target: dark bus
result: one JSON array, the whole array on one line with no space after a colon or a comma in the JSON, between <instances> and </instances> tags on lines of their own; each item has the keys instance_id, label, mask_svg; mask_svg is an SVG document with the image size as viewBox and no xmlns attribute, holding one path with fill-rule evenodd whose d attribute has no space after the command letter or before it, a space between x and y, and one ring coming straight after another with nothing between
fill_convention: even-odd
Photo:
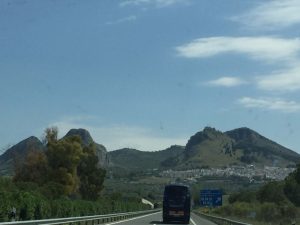
<instances>
[{"instance_id":1,"label":"dark bus","mask_svg":"<svg viewBox=\"0 0 300 225\"><path fill-rule=\"evenodd\" d=\"M172 184L174 185L169 185L165 186L163 202L163 221L164 223L173 222L182 222L188 225L190 218L191 199L189 187L184 185L176 185Z\"/></svg>"}]
</instances>

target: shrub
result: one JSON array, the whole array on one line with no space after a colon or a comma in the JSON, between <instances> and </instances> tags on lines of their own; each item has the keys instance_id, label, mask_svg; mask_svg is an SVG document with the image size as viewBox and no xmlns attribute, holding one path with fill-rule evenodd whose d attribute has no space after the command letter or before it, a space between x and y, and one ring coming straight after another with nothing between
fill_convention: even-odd
<instances>
[{"instance_id":1,"label":"shrub","mask_svg":"<svg viewBox=\"0 0 300 225\"><path fill-rule=\"evenodd\" d=\"M249 202L247 203L255 202L256 200L256 193L252 191L244 191L242 192L231 194L228 200L230 204L231 204L238 201L241 202Z\"/></svg>"},{"instance_id":2,"label":"shrub","mask_svg":"<svg viewBox=\"0 0 300 225\"><path fill-rule=\"evenodd\" d=\"M261 188L257 193L257 199L262 203L267 202L279 204L288 202L284 193L284 184L279 182L270 182L261 187Z\"/></svg>"},{"instance_id":3,"label":"shrub","mask_svg":"<svg viewBox=\"0 0 300 225\"><path fill-rule=\"evenodd\" d=\"M258 218L263 221L271 221L280 219L282 215L281 214L280 210L275 203L271 203L267 202L269 203L263 203L260 208L258 215Z\"/></svg>"}]
</instances>

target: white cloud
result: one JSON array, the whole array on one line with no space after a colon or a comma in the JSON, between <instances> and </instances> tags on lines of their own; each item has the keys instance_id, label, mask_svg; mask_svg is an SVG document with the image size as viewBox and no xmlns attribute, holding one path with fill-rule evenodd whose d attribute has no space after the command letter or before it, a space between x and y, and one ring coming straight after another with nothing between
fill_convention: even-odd
<instances>
[{"instance_id":1,"label":"white cloud","mask_svg":"<svg viewBox=\"0 0 300 225\"><path fill-rule=\"evenodd\" d=\"M212 80L205 83L206 84L211 86L215 86L232 87L239 86L247 83L247 82L240 78L236 77L222 77L215 80Z\"/></svg>"},{"instance_id":2,"label":"white cloud","mask_svg":"<svg viewBox=\"0 0 300 225\"><path fill-rule=\"evenodd\" d=\"M282 92L289 91L295 91L300 89L300 66L294 66L294 67L279 72L275 72L271 75L258 77L257 80L257 86L261 89L271 91L278 91Z\"/></svg>"},{"instance_id":3,"label":"white cloud","mask_svg":"<svg viewBox=\"0 0 300 225\"><path fill-rule=\"evenodd\" d=\"M278 91L282 92L291 91L295 91L300 89L300 66L299 62L300 48L300 38L289 39L270 37L211 37L209 38L202 38L194 40L181 46L176 47L179 56L190 58L202 58L211 57L222 54L229 53L243 54L253 59L266 63L273 63L277 66L281 66L282 68L279 72L277 71L271 72L270 75L262 75L255 80L256 86L260 89L268 91ZM213 86L220 86L231 87L247 83L239 78L229 77L221 77L221 78L207 82L206 84Z\"/></svg>"},{"instance_id":4,"label":"white cloud","mask_svg":"<svg viewBox=\"0 0 300 225\"><path fill-rule=\"evenodd\" d=\"M127 1L122 1L120 4L121 7L132 5L137 6L143 5L141 6L148 5L154 5L159 8L161 8L177 4L188 3L191 1L189 0L125 0Z\"/></svg>"},{"instance_id":5,"label":"white cloud","mask_svg":"<svg viewBox=\"0 0 300 225\"><path fill-rule=\"evenodd\" d=\"M295 112L299 112L300 110L300 104L294 101L290 101L279 98L258 98L244 97L240 99L237 102L247 108L256 108L268 110L273 110L290 113Z\"/></svg>"},{"instance_id":6,"label":"white cloud","mask_svg":"<svg viewBox=\"0 0 300 225\"><path fill-rule=\"evenodd\" d=\"M114 21L110 21L106 22L106 25L112 25L128 22L134 21L138 18L136 16L132 15L131 16L125 17Z\"/></svg>"},{"instance_id":7,"label":"white cloud","mask_svg":"<svg viewBox=\"0 0 300 225\"><path fill-rule=\"evenodd\" d=\"M283 62L294 63L294 62L298 55L300 50L300 39L297 38L293 39L287 39L272 37L210 37L208 38L202 38L194 40L189 43L176 47L176 49L179 55L180 56L188 58L203 58L215 56L221 54L230 53L234 53L245 54L253 59L258 60L263 60L268 63Z\"/></svg>"},{"instance_id":8,"label":"white cloud","mask_svg":"<svg viewBox=\"0 0 300 225\"><path fill-rule=\"evenodd\" d=\"M171 146L175 144L181 145L185 145L187 141L187 137L163 137L155 134L152 130L140 127L134 126L119 125L105 126L100 126L90 125L91 123L90 118L88 118L89 122L88 122L83 118L79 117L75 117L75 121L73 116L69 118L65 118L59 121L50 124L49 126L57 126L61 135L65 135L70 129L75 128L83 128L88 130L93 138L97 143L102 144L109 150L114 150L122 148L134 148L140 150L147 151L162 150Z\"/></svg>"},{"instance_id":9,"label":"white cloud","mask_svg":"<svg viewBox=\"0 0 300 225\"><path fill-rule=\"evenodd\" d=\"M257 7L250 11L240 16L233 17L233 20L238 21L244 24L249 27L262 29L266 29L273 30L291 26L293 25L300 24L300 0L274 0L272 1L267 1L261 4Z\"/></svg>"}]
</instances>

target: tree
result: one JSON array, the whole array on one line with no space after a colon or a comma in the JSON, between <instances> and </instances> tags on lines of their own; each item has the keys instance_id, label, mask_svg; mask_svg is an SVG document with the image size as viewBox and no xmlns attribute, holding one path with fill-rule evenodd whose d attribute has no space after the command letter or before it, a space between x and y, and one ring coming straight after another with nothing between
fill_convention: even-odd
<instances>
[{"instance_id":1,"label":"tree","mask_svg":"<svg viewBox=\"0 0 300 225\"><path fill-rule=\"evenodd\" d=\"M291 174L291 177L294 177L295 181L299 184L300 184L300 164L298 164L297 168L294 172L294 173Z\"/></svg>"},{"instance_id":2,"label":"tree","mask_svg":"<svg viewBox=\"0 0 300 225\"><path fill-rule=\"evenodd\" d=\"M43 142L46 146L49 142L56 142L58 139L58 128L54 126L52 127L46 128L44 132Z\"/></svg>"},{"instance_id":3,"label":"tree","mask_svg":"<svg viewBox=\"0 0 300 225\"><path fill-rule=\"evenodd\" d=\"M50 170L50 180L64 186L64 193L67 195L74 194L78 190L79 186L79 180L77 174L77 168L81 159L82 155L81 139L76 136L65 138L58 141L54 141L50 140L47 145L47 149L46 153Z\"/></svg>"},{"instance_id":4,"label":"tree","mask_svg":"<svg viewBox=\"0 0 300 225\"><path fill-rule=\"evenodd\" d=\"M24 163L21 167L17 167L16 171L15 172L14 181L18 181L33 182L37 183L41 186L47 180L49 167L48 169L48 162L45 153L41 151L35 150L31 150L27 155Z\"/></svg>"},{"instance_id":5,"label":"tree","mask_svg":"<svg viewBox=\"0 0 300 225\"><path fill-rule=\"evenodd\" d=\"M241 191L243 192L235 193L231 194L228 200L230 204L234 203L235 202L249 202L247 203L255 202L256 200L256 192L252 191Z\"/></svg>"},{"instance_id":6,"label":"tree","mask_svg":"<svg viewBox=\"0 0 300 225\"><path fill-rule=\"evenodd\" d=\"M94 200L98 198L100 193L103 188L104 176L105 178L106 171L102 169L97 167L98 163L98 158L96 154L96 149L95 144L91 144L89 145L84 147L83 150L83 155L81 159L80 163L78 167L78 175L80 179L80 186L79 190L82 197L83 198L89 200Z\"/></svg>"},{"instance_id":7,"label":"tree","mask_svg":"<svg viewBox=\"0 0 300 225\"><path fill-rule=\"evenodd\" d=\"M261 187L257 194L257 199L261 202L273 202L277 204L283 203L286 202L286 198L284 194L283 187L284 189L284 184L280 182L270 182Z\"/></svg>"},{"instance_id":8,"label":"tree","mask_svg":"<svg viewBox=\"0 0 300 225\"><path fill-rule=\"evenodd\" d=\"M300 206L300 164L296 167L298 168L285 179L284 192L288 199L297 206Z\"/></svg>"},{"instance_id":9,"label":"tree","mask_svg":"<svg viewBox=\"0 0 300 225\"><path fill-rule=\"evenodd\" d=\"M32 182L42 186L41 191L49 198L54 199L63 195L68 196L77 196L79 193L84 199L95 200L99 197L100 192L103 188L103 184L106 171L98 167L98 158L96 154L96 147L94 143L87 146L83 145L80 136L70 136L58 140L58 129L54 127L45 129L45 135L46 151L31 151L27 156L24 163L17 168L14 181Z\"/></svg>"}]
</instances>

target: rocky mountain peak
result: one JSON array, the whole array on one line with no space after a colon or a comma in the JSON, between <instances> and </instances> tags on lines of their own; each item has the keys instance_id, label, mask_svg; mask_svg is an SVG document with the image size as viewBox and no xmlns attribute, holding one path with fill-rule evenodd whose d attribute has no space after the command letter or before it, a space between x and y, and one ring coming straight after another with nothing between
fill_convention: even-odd
<instances>
[{"instance_id":1,"label":"rocky mountain peak","mask_svg":"<svg viewBox=\"0 0 300 225\"><path fill-rule=\"evenodd\" d=\"M208 138L213 139L218 138L224 134L222 132L215 129L216 128L209 127L205 127L203 131L204 135Z\"/></svg>"},{"instance_id":2,"label":"rocky mountain peak","mask_svg":"<svg viewBox=\"0 0 300 225\"><path fill-rule=\"evenodd\" d=\"M205 127L203 130L203 131L198 132L190 138L186 146L186 150L188 150L192 148L194 146L201 143L202 142L209 139L209 140L213 140L219 138L223 135L224 135L223 133L219 131L214 128L210 127Z\"/></svg>"},{"instance_id":3,"label":"rocky mountain peak","mask_svg":"<svg viewBox=\"0 0 300 225\"><path fill-rule=\"evenodd\" d=\"M43 151L45 148L42 143L37 137L32 136L30 137L25 139L5 151L0 157L0 176L3 175L12 175L14 172L14 166L13 161L16 159L20 161L22 163L25 158L30 151Z\"/></svg>"},{"instance_id":4,"label":"rocky mountain peak","mask_svg":"<svg viewBox=\"0 0 300 225\"><path fill-rule=\"evenodd\" d=\"M82 144L84 145L88 145L92 143L94 143L93 139L90 134L86 129L80 128L78 129L72 129L64 136L66 137L73 136L75 135L80 136L82 140Z\"/></svg>"},{"instance_id":5,"label":"rocky mountain peak","mask_svg":"<svg viewBox=\"0 0 300 225\"><path fill-rule=\"evenodd\" d=\"M1 158L9 158L15 155L18 155L23 158L26 156L29 151L34 150L41 150L44 148L41 142L38 138L34 136L30 136L30 137L23 140L17 144L8 149L2 156L1 154Z\"/></svg>"},{"instance_id":6,"label":"rocky mountain peak","mask_svg":"<svg viewBox=\"0 0 300 225\"><path fill-rule=\"evenodd\" d=\"M90 134L86 129L81 128L77 129L72 129L64 136L67 137L76 135L81 137L82 143L82 144L86 146L90 144L95 144L96 148L96 154L99 160L99 163L98 163L100 167L107 167L109 164L109 159L108 157L106 148L102 145L95 142Z\"/></svg>"},{"instance_id":7,"label":"rocky mountain peak","mask_svg":"<svg viewBox=\"0 0 300 225\"><path fill-rule=\"evenodd\" d=\"M252 140L256 138L264 138L256 132L252 130L251 129L246 127L241 127L243 128L239 128L229 131L226 132L227 135L236 140L240 140L238 141L245 140Z\"/></svg>"}]
</instances>

